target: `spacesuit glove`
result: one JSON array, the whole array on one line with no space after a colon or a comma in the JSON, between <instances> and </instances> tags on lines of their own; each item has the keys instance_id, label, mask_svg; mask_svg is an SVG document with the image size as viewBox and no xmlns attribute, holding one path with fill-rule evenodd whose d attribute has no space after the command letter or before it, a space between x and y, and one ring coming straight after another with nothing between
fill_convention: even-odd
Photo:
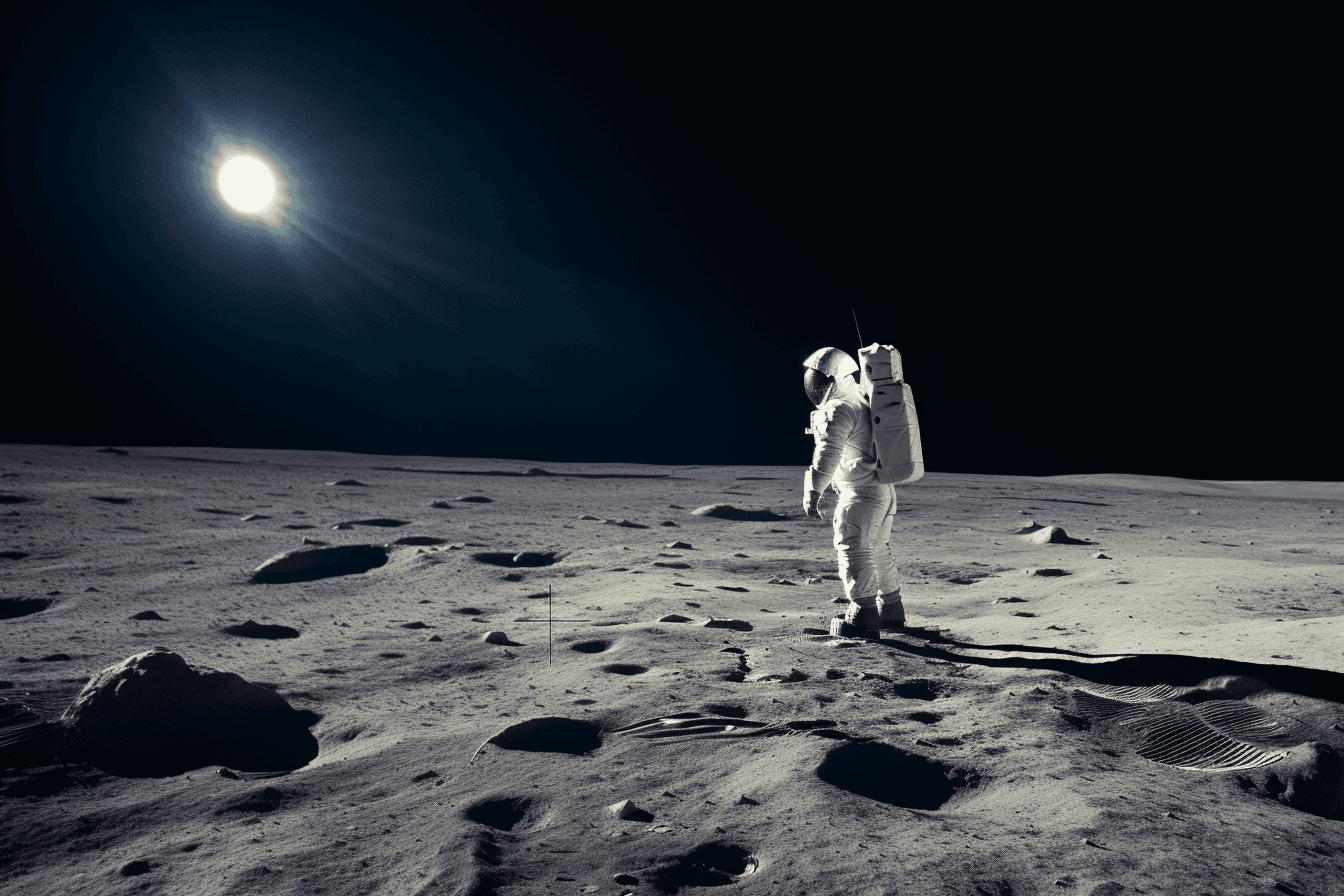
<instances>
[{"instance_id":1,"label":"spacesuit glove","mask_svg":"<svg viewBox=\"0 0 1344 896\"><path fill-rule=\"evenodd\" d=\"M824 520L824 516L821 512L818 505L821 497L821 493L815 490L807 491L804 504L805 514L807 518L817 520Z\"/></svg>"}]
</instances>

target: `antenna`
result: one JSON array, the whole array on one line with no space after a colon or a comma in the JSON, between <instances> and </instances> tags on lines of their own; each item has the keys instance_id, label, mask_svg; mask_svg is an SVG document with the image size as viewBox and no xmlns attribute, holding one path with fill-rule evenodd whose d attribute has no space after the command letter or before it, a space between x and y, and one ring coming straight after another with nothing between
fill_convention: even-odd
<instances>
[{"instance_id":1,"label":"antenna","mask_svg":"<svg viewBox=\"0 0 1344 896\"><path fill-rule=\"evenodd\" d=\"M859 337L860 348L862 348L865 344L862 338L861 331L857 319L856 314L852 306L851 311L852 315L853 315L856 327L856 331Z\"/></svg>"}]
</instances>

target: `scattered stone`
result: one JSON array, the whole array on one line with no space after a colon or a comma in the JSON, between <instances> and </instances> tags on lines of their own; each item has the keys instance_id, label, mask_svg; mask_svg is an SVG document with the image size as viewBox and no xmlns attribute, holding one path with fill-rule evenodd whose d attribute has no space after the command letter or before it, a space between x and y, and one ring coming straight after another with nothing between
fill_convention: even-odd
<instances>
[{"instance_id":1,"label":"scattered stone","mask_svg":"<svg viewBox=\"0 0 1344 896\"><path fill-rule=\"evenodd\" d=\"M1038 544L1067 544L1080 545L1093 544L1087 540L1071 538L1063 528L1056 526L1048 526L1023 536L1028 541Z\"/></svg>"},{"instance_id":2,"label":"scattered stone","mask_svg":"<svg viewBox=\"0 0 1344 896\"><path fill-rule=\"evenodd\" d=\"M795 668L791 668L786 672L771 672L759 673L749 676L746 680L754 682L797 682L807 680L808 676Z\"/></svg>"},{"instance_id":3,"label":"scattered stone","mask_svg":"<svg viewBox=\"0 0 1344 896\"><path fill-rule=\"evenodd\" d=\"M432 779L440 777L436 771L431 769L417 775L412 778L412 782L418 782Z\"/></svg>"},{"instance_id":4,"label":"scattered stone","mask_svg":"<svg viewBox=\"0 0 1344 896\"><path fill-rule=\"evenodd\" d=\"M293 530L306 530L315 528L315 526L310 524L286 524L281 527L283 528Z\"/></svg>"},{"instance_id":5,"label":"scattered stone","mask_svg":"<svg viewBox=\"0 0 1344 896\"><path fill-rule=\"evenodd\" d=\"M146 610L133 615L130 619L134 621L166 621L163 617L156 612L151 610Z\"/></svg>"},{"instance_id":6,"label":"scattered stone","mask_svg":"<svg viewBox=\"0 0 1344 896\"><path fill-rule=\"evenodd\" d=\"M408 522L389 518L375 518L370 519L347 521L337 525L341 527L348 528L352 526L365 526L385 528L397 527L408 525Z\"/></svg>"},{"instance_id":7,"label":"scattered stone","mask_svg":"<svg viewBox=\"0 0 1344 896\"><path fill-rule=\"evenodd\" d=\"M71 661L72 657L69 655L64 653L55 653L42 657L39 661L46 662L58 662Z\"/></svg>"},{"instance_id":8,"label":"scattered stone","mask_svg":"<svg viewBox=\"0 0 1344 896\"><path fill-rule=\"evenodd\" d=\"M1023 570L1023 573L1028 576L1039 577L1057 577L1070 575L1071 573L1065 570L1057 568L1028 568Z\"/></svg>"},{"instance_id":9,"label":"scattered stone","mask_svg":"<svg viewBox=\"0 0 1344 896\"><path fill-rule=\"evenodd\" d=\"M1026 602L1026 599L1014 596L1009 596L1003 597L996 598L993 602L995 604Z\"/></svg>"},{"instance_id":10,"label":"scattered stone","mask_svg":"<svg viewBox=\"0 0 1344 896\"><path fill-rule=\"evenodd\" d=\"M353 524L346 522L348 523L339 523L332 526L332 530L348 530L353 528Z\"/></svg>"},{"instance_id":11,"label":"scattered stone","mask_svg":"<svg viewBox=\"0 0 1344 896\"><path fill-rule=\"evenodd\" d=\"M679 524L673 521L663 521L658 524L664 527L679 527Z\"/></svg>"},{"instance_id":12,"label":"scattered stone","mask_svg":"<svg viewBox=\"0 0 1344 896\"><path fill-rule=\"evenodd\" d=\"M440 642L443 640L440 635L434 634L427 639L428 642Z\"/></svg>"},{"instance_id":13,"label":"scattered stone","mask_svg":"<svg viewBox=\"0 0 1344 896\"><path fill-rule=\"evenodd\" d=\"M399 625L403 628L415 630L419 630L431 628L431 626L421 621L413 621Z\"/></svg>"},{"instance_id":14,"label":"scattered stone","mask_svg":"<svg viewBox=\"0 0 1344 896\"><path fill-rule=\"evenodd\" d=\"M664 545L664 548L678 550L693 550L692 544L678 540L671 543Z\"/></svg>"},{"instance_id":15,"label":"scattered stone","mask_svg":"<svg viewBox=\"0 0 1344 896\"><path fill-rule=\"evenodd\" d=\"M596 521L600 518L590 515L586 514L582 514L577 517L577 519L587 521Z\"/></svg>"},{"instance_id":16,"label":"scattered stone","mask_svg":"<svg viewBox=\"0 0 1344 896\"><path fill-rule=\"evenodd\" d=\"M1102 552L1097 552L1099 553L1094 554L1092 559L1103 560L1108 560L1112 558Z\"/></svg>"},{"instance_id":17,"label":"scattered stone","mask_svg":"<svg viewBox=\"0 0 1344 896\"><path fill-rule=\"evenodd\" d=\"M649 528L648 526L632 522L626 519L617 520L609 519L603 521L607 524L615 525L621 527L639 529L645 529Z\"/></svg>"},{"instance_id":18,"label":"scattered stone","mask_svg":"<svg viewBox=\"0 0 1344 896\"><path fill-rule=\"evenodd\" d=\"M151 871L152 867L149 862L142 860L134 860L123 865L119 870L120 875L126 877L143 875Z\"/></svg>"},{"instance_id":19,"label":"scattered stone","mask_svg":"<svg viewBox=\"0 0 1344 896\"><path fill-rule=\"evenodd\" d=\"M691 564L684 562L675 562L655 561L653 565L660 568L681 569L688 569L692 568Z\"/></svg>"},{"instance_id":20,"label":"scattered stone","mask_svg":"<svg viewBox=\"0 0 1344 896\"><path fill-rule=\"evenodd\" d=\"M274 640L296 638L300 636L300 632L293 628L280 625L262 625L250 619L241 624L224 627L221 631L227 634L243 637Z\"/></svg>"},{"instance_id":21,"label":"scattered stone","mask_svg":"<svg viewBox=\"0 0 1344 896\"><path fill-rule=\"evenodd\" d=\"M459 502L474 503L493 503L494 499L485 496L475 495L470 495L468 496L460 496L454 500Z\"/></svg>"},{"instance_id":22,"label":"scattered stone","mask_svg":"<svg viewBox=\"0 0 1344 896\"><path fill-rule=\"evenodd\" d=\"M691 621L691 619L677 614L670 614L658 619L658 622L663 623L687 623Z\"/></svg>"},{"instance_id":23,"label":"scattered stone","mask_svg":"<svg viewBox=\"0 0 1344 896\"><path fill-rule=\"evenodd\" d=\"M777 585L796 586L796 583L781 577L776 577L768 581L767 584Z\"/></svg>"},{"instance_id":24,"label":"scattered stone","mask_svg":"<svg viewBox=\"0 0 1344 896\"><path fill-rule=\"evenodd\" d=\"M366 484L354 479L345 479L331 482L324 483L329 486L345 486L368 487Z\"/></svg>"},{"instance_id":25,"label":"scattered stone","mask_svg":"<svg viewBox=\"0 0 1344 896\"><path fill-rule=\"evenodd\" d=\"M809 577L805 579L804 584L809 585L814 585L821 584L823 580L819 577Z\"/></svg>"},{"instance_id":26,"label":"scattered stone","mask_svg":"<svg viewBox=\"0 0 1344 896\"><path fill-rule=\"evenodd\" d=\"M1019 617L1030 618L1034 618L1038 615L1032 612L1020 611L1014 611L1011 615Z\"/></svg>"},{"instance_id":27,"label":"scattered stone","mask_svg":"<svg viewBox=\"0 0 1344 896\"><path fill-rule=\"evenodd\" d=\"M435 501L430 504L431 508L440 509L451 509L451 504L445 501Z\"/></svg>"},{"instance_id":28,"label":"scattered stone","mask_svg":"<svg viewBox=\"0 0 1344 896\"><path fill-rule=\"evenodd\" d=\"M742 558L744 559L749 558L747 554L739 552L733 554L733 558Z\"/></svg>"},{"instance_id":29,"label":"scattered stone","mask_svg":"<svg viewBox=\"0 0 1344 896\"><path fill-rule=\"evenodd\" d=\"M750 806L759 805L759 802L743 794L739 796L739 797L735 804L738 805L748 805Z\"/></svg>"},{"instance_id":30,"label":"scattered stone","mask_svg":"<svg viewBox=\"0 0 1344 896\"><path fill-rule=\"evenodd\" d=\"M624 819L641 811L631 800L626 799L607 807L608 811L617 818Z\"/></svg>"},{"instance_id":31,"label":"scattered stone","mask_svg":"<svg viewBox=\"0 0 1344 896\"><path fill-rule=\"evenodd\" d=\"M252 521L268 519L270 518L269 516L253 513L240 518L240 521Z\"/></svg>"},{"instance_id":32,"label":"scattered stone","mask_svg":"<svg viewBox=\"0 0 1344 896\"><path fill-rule=\"evenodd\" d=\"M312 546L324 546L328 544L327 542L305 536L301 541L302 544Z\"/></svg>"},{"instance_id":33,"label":"scattered stone","mask_svg":"<svg viewBox=\"0 0 1344 896\"><path fill-rule=\"evenodd\" d=\"M275 690L248 682L236 674L188 664L182 657L161 647L130 657L93 675L61 717L81 758L109 773L124 777L165 777L216 764L245 771L296 770L318 755L318 744L308 729L316 720L312 713L295 711Z\"/></svg>"},{"instance_id":34,"label":"scattered stone","mask_svg":"<svg viewBox=\"0 0 1344 896\"><path fill-rule=\"evenodd\" d=\"M1037 523L1033 520L1029 520L1026 525L1014 531L1013 534L1021 535L1030 534L1038 531L1046 527Z\"/></svg>"},{"instance_id":35,"label":"scattered stone","mask_svg":"<svg viewBox=\"0 0 1344 896\"><path fill-rule=\"evenodd\" d=\"M486 643L501 645L509 645L512 643L505 632L499 631L489 631L482 636L481 640Z\"/></svg>"},{"instance_id":36,"label":"scattered stone","mask_svg":"<svg viewBox=\"0 0 1344 896\"><path fill-rule=\"evenodd\" d=\"M733 592L746 593L750 591L747 588L738 586L713 586L719 590L723 590Z\"/></svg>"}]
</instances>

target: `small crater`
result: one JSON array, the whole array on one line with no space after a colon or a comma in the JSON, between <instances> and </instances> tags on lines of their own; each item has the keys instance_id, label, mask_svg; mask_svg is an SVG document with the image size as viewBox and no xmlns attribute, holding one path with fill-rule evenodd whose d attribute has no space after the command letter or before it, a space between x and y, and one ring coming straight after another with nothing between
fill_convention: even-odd
<instances>
[{"instance_id":1,"label":"small crater","mask_svg":"<svg viewBox=\"0 0 1344 896\"><path fill-rule=\"evenodd\" d=\"M640 674L647 672L648 668L637 664L615 663L602 666L601 670L608 673L628 676Z\"/></svg>"},{"instance_id":2,"label":"small crater","mask_svg":"<svg viewBox=\"0 0 1344 896\"><path fill-rule=\"evenodd\" d=\"M324 578L363 573L387 564L387 549L376 545L349 545L332 547L307 548L276 555L255 569L249 581L260 584L281 584L314 581Z\"/></svg>"},{"instance_id":3,"label":"small crater","mask_svg":"<svg viewBox=\"0 0 1344 896\"><path fill-rule=\"evenodd\" d=\"M394 544L401 545L430 546L440 545L445 543L445 539L429 536L405 536L394 541Z\"/></svg>"},{"instance_id":4,"label":"small crater","mask_svg":"<svg viewBox=\"0 0 1344 896\"><path fill-rule=\"evenodd\" d=\"M612 647L612 642L607 640L588 640L571 645L570 649L577 652L589 654L604 652Z\"/></svg>"},{"instance_id":5,"label":"small crater","mask_svg":"<svg viewBox=\"0 0 1344 896\"><path fill-rule=\"evenodd\" d=\"M267 624L260 624L250 619L241 624L224 627L221 631L227 634L241 637L274 640L296 638L300 635L300 631L287 626Z\"/></svg>"},{"instance_id":6,"label":"small crater","mask_svg":"<svg viewBox=\"0 0 1344 896\"><path fill-rule=\"evenodd\" d=\"M91 496L92 499L102 502L118 505L130 504L133 499L124 497L115 497Z\"/></svg>"},{"instance_id":7,"label":"small crater","mask_svg":"<svg viewBox=\"0 0 1344 896\"><path fill-rule=\"evenodd\" d=\"M148 873L153 869L150 863L144 860L133 860L123 865L119 870L119 874L124 877L138 876Z\"/></svg>"},{"instance_id":8,"label":"small crater","mask_svg":"<svg viewBox=\"0 0 1344 896\"><path fill-rule=\"evenodd\" d=\"M959 789L976 786L980 778L976 773L951 767L918 754L909 753L887 744L874 742L856 743L850 742L831 750L817 769L818 778L843 790L883 803L911 809L935 810L947 803Z\"/></svg>"},{"instance_id":9,"label":"small crater","mask_svg":"<svg viewBox=\"0 0 1344 896\"><path fill-rule=\"evenodd\" d=\"M894 685L892 693L896 696L903 699L912 699L930 701L936 698L937 694L933 687L933 683L926 679L918 679L898 683Z\"/></svg>"},{"instance_id":10,"label":"small crater","mask_svg":"<svg viewBox=\"0 0 1344 896\"><path fill-rule=\"evenodd\" d=\"M490 800L478 803L466 809L464 813L469 820L502 831L510 831L526 817L532 801L523 797Z\"/></svg>"},{"instance_id":11,"label":"small crater","mask_svg":"<svg viewBox=\"0 0 1344 896\"><path fill-rule=\"evenodd\" d=\"M906 718L926 725L935 724L941 721L942 716L935 713L924 711L918 711L907 714Z\"/></svg>"},{"instance_id":12,"label":"small crater","mask_svg":"<svg viewBox=\"0 0 1344 896\"><path fill-rule=\"evenodd\" d=\"M22 617L44 611L55 602L48 598L0 598L0 619L10 619Z\"/></svg>"},{"instance_id":13,"label":"small crater","mask_svg":"<svg viewBox=\"0 0 1344 896\"><path fill-rule=\"evenodd\" d=\"M470 555L472 559L481 563L492 565L517 568L522 567L542 567L551 565L558 560L557 552L477 552Z\"/></svg>"},{"instance_id":14,"label":"small crater","mask_svg":"<svg viewBox=\"0 0 1344 896\"><path fill-rule=\"evenodd\" d=\"M524 721L508 727L490 738L486 743L492 743L504 749L538 752L557 752L575 755L590 752L601 747L600 729L595 725L586 722L560 717L544 717Z\"/></svg>"},{"instance_id":15,"label":"small crater","mask_svg":"<svg viewBox=\"0 0 1344 896\"><path fill-rule=\"evenodd\" d=\"M474 503L493 503L494 499L485 496L475 495L470 496L463 496L453 499L459 502Z\"/></svg>"},{"instance_id":16,"label":"small crater","mask_svg":"<svg viewBox=\"0 0 1344 896\"><path fill-rule=\"evenodd\" d=\"M728 886L738 882L737 877L756 873L759 863L747 850L739 846L722 843L711 843L697 847L685 856L660 866L653 871L650 881L659 893L670 894L676 893L683 888Z\"/></svg>"}]
</instances>

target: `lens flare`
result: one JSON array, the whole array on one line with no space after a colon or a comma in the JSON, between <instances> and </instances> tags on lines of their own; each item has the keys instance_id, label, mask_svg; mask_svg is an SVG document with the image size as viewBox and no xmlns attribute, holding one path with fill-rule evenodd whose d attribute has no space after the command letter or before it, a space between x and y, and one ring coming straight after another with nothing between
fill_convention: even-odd
<instances>
[{"instance_id":1,"label":"lens flare","mask_svg":"<svg viewBox=\"0 0 1344 896\"><path fill-rule=\"evenodd\" d=\"M257 141L218 136L207 156L208 164L205 170L207 188L215 205L237 223L260 224L277 233L284 232L292 222L290 207L293 203L291 178L285 165Z\"/></svg>"}]
</instances>

